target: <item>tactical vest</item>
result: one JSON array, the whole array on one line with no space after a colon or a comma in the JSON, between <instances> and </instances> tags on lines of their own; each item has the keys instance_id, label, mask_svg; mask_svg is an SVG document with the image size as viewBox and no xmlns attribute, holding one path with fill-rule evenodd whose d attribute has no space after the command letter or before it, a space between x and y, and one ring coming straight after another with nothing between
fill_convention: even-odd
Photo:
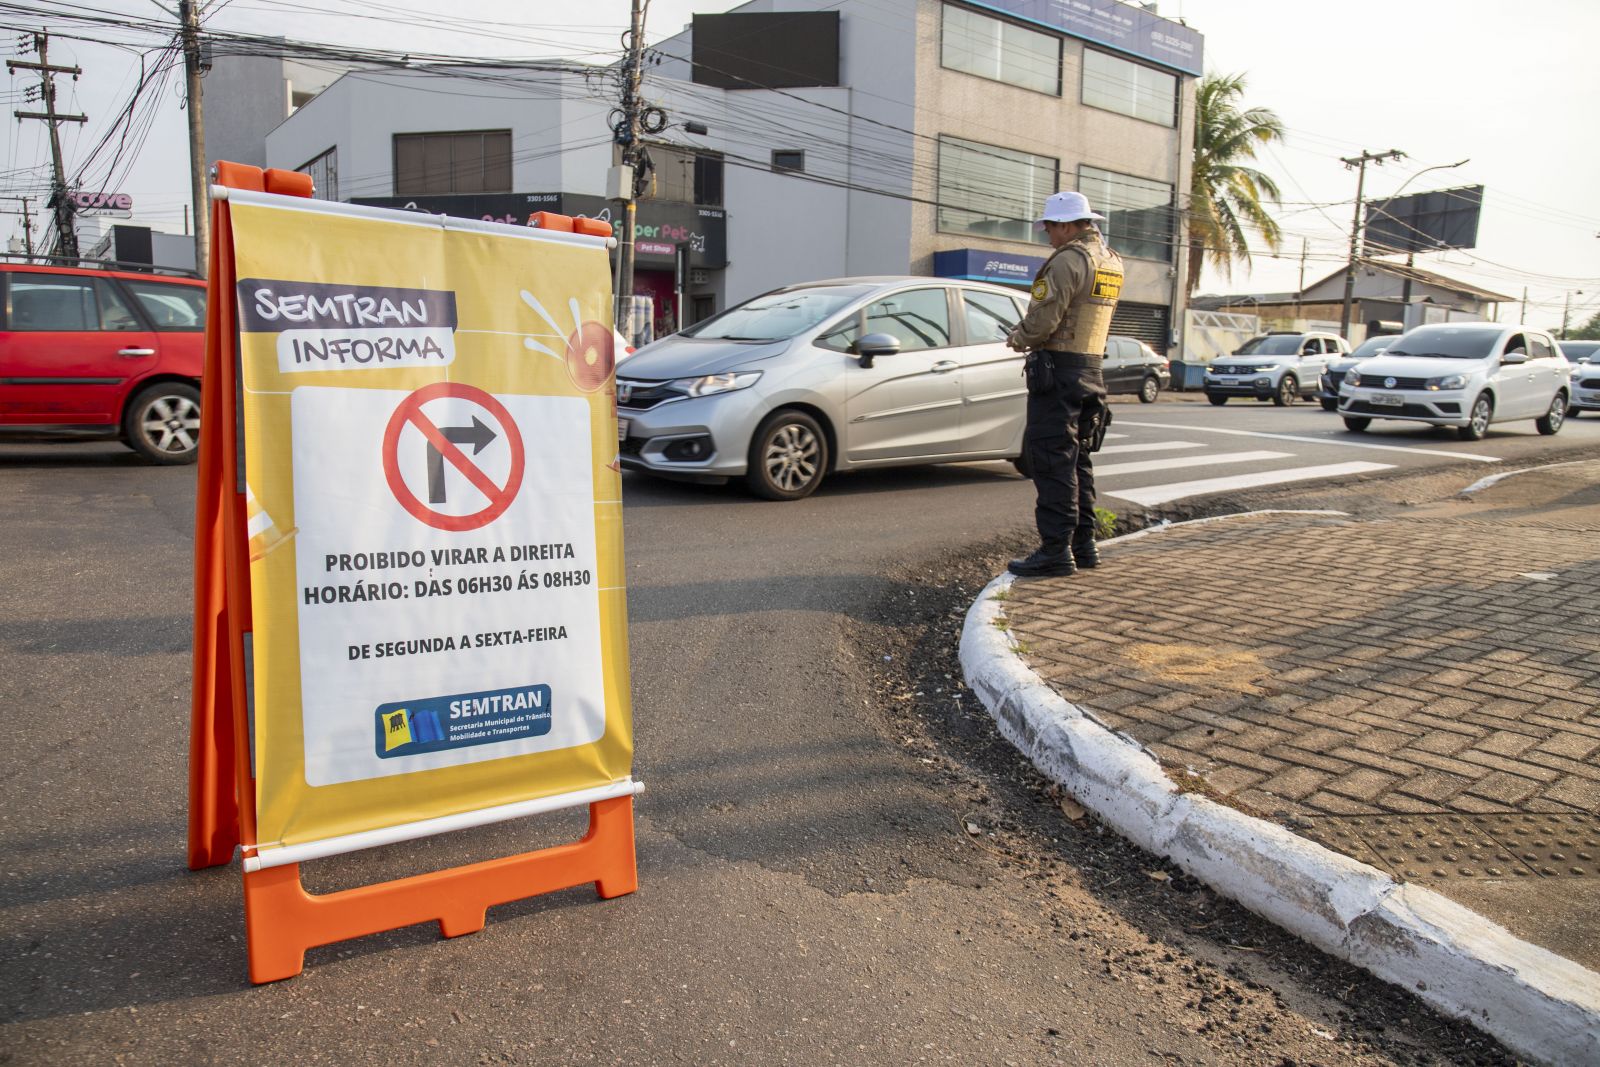
<instances>
[{"instance_id":1,"label":"tactical vest","mask_svg":"<svg viewBox=\"0 0 1600 1067\"><path fill-rule=\"evenodd\" d=\"M1114 310L1119 299L1124 277L1121 257L1095 234L1068 245L1063 252L1076 248L1088 257L1089 267L1084 284L1074 296L1055 336L1061 350L1099 356L1105 353Z\"/></svg>"}]
</instances>

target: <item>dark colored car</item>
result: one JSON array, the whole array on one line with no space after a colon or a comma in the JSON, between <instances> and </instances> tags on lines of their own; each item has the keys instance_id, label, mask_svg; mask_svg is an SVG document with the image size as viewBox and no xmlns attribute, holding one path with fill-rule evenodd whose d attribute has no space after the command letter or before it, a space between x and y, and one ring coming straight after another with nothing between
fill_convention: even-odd
<instances>
[{"instance_id":1,"label":"dark colored car","mask_svg":"<svg viewBox=\"0 0 1600 1067\"><path fill-rule=\"evenodd\" d=\"M1328 365L1319 380L1319 388L1316 396L1323 410L1331 412L1338 410L1339 389L1347 372L1361 361L1381 354L1400 336L1390 334L1369 337L1352 352L1337 359Z\"/></svg>"},{"instance_id":2,"label":"dark colored car","mask_svg":"<svg viewBox=\"0 0 1600 1067\"><path fill-rule=\"evenodd\" d=\"M1170 385L1170 365L1168 360L1154 351L1149 345L1133 337L1113 336L1108 339L1103 370L1107 391L1112 394L1137 394L1143 403L1154 403L1162 390Z\"/></svg>"},{"instance_id":3,"label":"dark colored car","mask_svg":"<svg viewBox=\"0 0 1600 1067\"><path fill-rule=\"evenodd\" d=\"M0 262L0 440L27 437L119 439L153 463L186 464L197 459L200 418L199 382L204 357L205 283L199 280L146 273Z\"/></svg>"}]
</instances>

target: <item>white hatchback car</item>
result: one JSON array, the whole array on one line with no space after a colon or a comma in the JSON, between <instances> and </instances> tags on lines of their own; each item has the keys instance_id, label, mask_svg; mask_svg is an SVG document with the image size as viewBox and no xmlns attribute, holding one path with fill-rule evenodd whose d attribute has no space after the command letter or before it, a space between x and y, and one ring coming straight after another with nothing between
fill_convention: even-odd
<instances>
[{"instance_id":1,"label":"white hatchback car","mask_svg":"<svg viewBox=\"0 0 1600 1067\"><path fill-rule=\"evenodd\" d=\"M1462 440L1480 440L1492 423L1534 418L1540 434L1556 434L1564 421L1570 397L1570 368L1547 333L1521 325L1490 323L1456 323L1421 326L1396 339L1380 356L1364 361L1348 371L1341 387L1339 410L1348 429L1361 433L1376 419L1393 419L1456 427Z\"/></svg>"}]
</instances>

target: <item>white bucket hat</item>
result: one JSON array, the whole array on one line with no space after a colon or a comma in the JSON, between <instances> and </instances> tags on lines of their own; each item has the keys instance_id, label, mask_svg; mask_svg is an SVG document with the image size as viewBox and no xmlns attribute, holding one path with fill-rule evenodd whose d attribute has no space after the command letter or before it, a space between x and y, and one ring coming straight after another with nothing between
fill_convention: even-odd
<instances>
[{"instance_id":1,"label":"white bucket hat","mask_svg":"<svg viewBox=\"0 0 1600 1067\"><path fill-rule=\"evenodd\" d=\"M1087 199L1082 193L1075 191L1064 191L1051 194L1046 200L1043 212L1039 220L1040 225L1049 221L1066 222L1086 219L1100 221L1104 221L1105 217L1092 211Z\"/></svg>"}]
</instances>

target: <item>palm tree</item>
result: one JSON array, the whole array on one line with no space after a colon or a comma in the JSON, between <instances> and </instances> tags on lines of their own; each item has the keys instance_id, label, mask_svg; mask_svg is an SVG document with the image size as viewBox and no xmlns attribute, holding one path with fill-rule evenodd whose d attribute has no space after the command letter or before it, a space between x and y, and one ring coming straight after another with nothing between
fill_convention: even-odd
<instances>
[{"instance_id":1,"label":"palm tree","mask_svg":"<svg viewBox=\"0 0 1600 1067\"><path fill-rule=\"evenodd\" d=\"M1228 278L1234 260L1250 261L1245 227L1255 229L1275 252L1280 245L1281 231L1262 203L1264 197L1276 203L1281 195L1271 177L1243 163L1254 160L1258 148L1284 139L1284 125L1272 110L1261 108L1239 109L1245 86L1245 74L1204 76L1197 92L1196 133L1188 218L1189 256L1186 292L1193 293L1206 258Z\"/></svg>"}]
</instances>

